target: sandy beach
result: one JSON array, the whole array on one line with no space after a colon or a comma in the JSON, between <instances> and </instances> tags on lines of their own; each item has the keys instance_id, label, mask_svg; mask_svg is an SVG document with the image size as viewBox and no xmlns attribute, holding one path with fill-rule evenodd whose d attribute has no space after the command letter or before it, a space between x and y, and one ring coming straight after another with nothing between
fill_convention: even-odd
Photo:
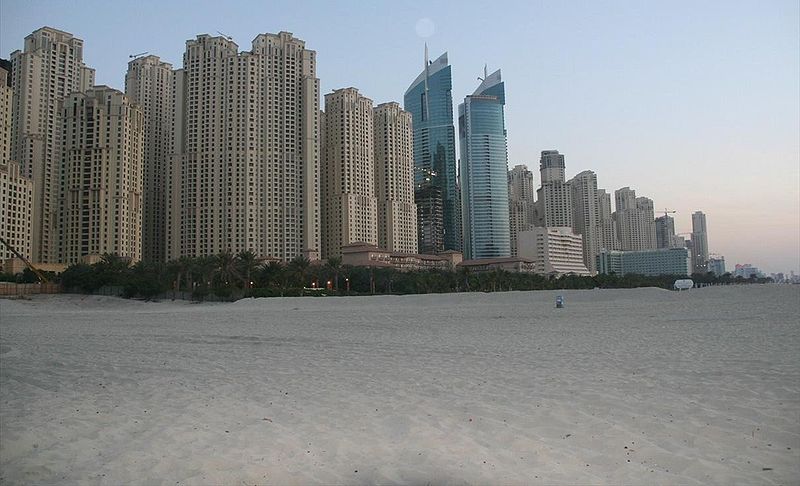
<instances>
[{"instance_id":1,"label":"sandy beach","mask_svg":"<svg viewBox=\"0 0 800 486\"><path fill-rule=\"evenodd\" d=\"M30 300L0 300L0 484L11 484L578 484L800 484L800 286L755 285L698 289L680 293L655 289L486 293L373 297L249 299L229 304L154 303L78 295L35 296ZM566 309L553 308L557 293L566 297Z\"/></svg>"}]
</instances>

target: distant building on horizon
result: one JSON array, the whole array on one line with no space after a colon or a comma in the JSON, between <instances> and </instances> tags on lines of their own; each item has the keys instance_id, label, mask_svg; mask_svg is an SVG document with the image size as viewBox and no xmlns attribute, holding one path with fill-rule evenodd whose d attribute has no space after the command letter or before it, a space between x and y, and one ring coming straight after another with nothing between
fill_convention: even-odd
<instances>
[{"instance_id":1,"label":"distant building on horizon","mask_svg":"<svg viewBox=\"0 0 800 486\"><path fill-rule=\"evenodd\" d=\"M505 92L499 69L490 75L485 75L478 88L459 105L459 130L461 162L461 184L464 258L468 260L511 257L510 240L507 170L507 137L504 114Z\"/></svg>"},{"instance_id":2,"label":"distant building on horizon","mask_svg":"<svg viewBox=\"0 0 800 486\"><path fill-rule=\"evenodd\" d=\"M414 160L415 168L415 201L418 213L418 223L419 251L426 253L437 253L447 250L462 251L462 241L461 204L459 194L456 160L456 142L453 113L451 69L446 52L432 62L428 60L426 46L424 69L411 84L404 95L404 109L412 115Z\"/></svg>"},{"instance_id":3,"label":"distant building on horizon","mask_svg":"<svg viewBox=\"0 0 800 486\"><path fill-rule=\"evenodd\" d=\"M764 276L763 272L758 268L748 263L746 264L736 264L733 275L735 277L739 277L747 279L752 278L760 278Z\"/></svg>"},{"instance_id":4,"label":"distant building on horizon","mask_svg":"<svg viewBox=\"0 0 800 486\"><path fill-rule=\"evenodd\" d=\"M708 262L707 271L711 273L718 277L723 275L726 273L725 260L723 256L710 256Z\"/></svg>"},{"instance_id":5,"label":"distant building on horizon","mask_svg":"<svg viewBox=\"0 0 800 486\"><path fill-rule=\"evenodd\" d=\"M690 254L686 248L669 248L665 249L659 249L635 251L601 251L597 258L597 269L599 274L614 274L621 276L628 274L636 274L648 276L670 275L679 276L687 276L691 274Z\"/></svg>"}]
</instances>

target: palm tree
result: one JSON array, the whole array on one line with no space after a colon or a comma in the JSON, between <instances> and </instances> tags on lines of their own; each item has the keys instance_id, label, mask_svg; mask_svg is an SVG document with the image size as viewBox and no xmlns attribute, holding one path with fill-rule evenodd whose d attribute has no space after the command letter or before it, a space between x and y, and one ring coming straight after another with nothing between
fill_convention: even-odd
<instances>
[{"instance_id":1,"label":"palm tree","mask_svg":"<svg viewBox=\"0 0 800 486\"><path fill-rule=\"evenodd\" d=\"M242 281L244 281L236 268L237 264L236 258L228 251L224 251L216 256L216 260L217 266L216 271L226 286L230 285L231 281L235 279Z\"/></svg>"},{"instance_id":2,"label":"palm tree","mask_svg":"<svg viewBox=\"0 0 800 486\"><path fill-rule=\"evenodd\" d=\"M299 255L290 261L289 265L289 269L292 274L297 277L299 281L299 285L301 288L305 286L306 274L310 265L310 260L301 255Z\"/></svg>"},{"instance_id":3,"label":"palm tree","mask_svg":"<svg viewBox=\"0 0 800 486\"><path fill-rule=\"evenodd\" d=\"M334 273L334 287L337 292L339 288L339 273L341 269L342 265L342 258L340 257L332 256L327 259L327 265L330 270Z\"/></svg>"},{"instance_id":4,"label":"palm tree","mask_svg":"<svg viewBox=\"0 0 800 486\"><path fill-rule=\"evenodd\" d=\"M240 275L242 275L244 279L244 288L251 288L252 274L258 269L259 265L255 254L251 250L246 250L239 253L236 258L238 264Z\"/></svg>"}]
</instances>

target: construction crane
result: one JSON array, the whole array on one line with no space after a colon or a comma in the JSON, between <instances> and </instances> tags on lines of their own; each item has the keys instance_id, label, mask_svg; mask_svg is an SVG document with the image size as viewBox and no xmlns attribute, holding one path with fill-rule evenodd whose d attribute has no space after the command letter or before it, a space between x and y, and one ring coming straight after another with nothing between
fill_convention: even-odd
<instances>
[{"instance_id":1,"label":"construction crane","mask_svg":"<svg viewBox=\"0 0 800 486\"><path fill-rule=\"evenodd\" d=\"M233 38L230 36L219 31L217 31L218 34L224 37L228 40L232 40Z\"/></svg>"},{"instance_id":2,"label":"construction crane","mask_svg":"<svg viewBox=\"0 0 800 486\"><path fill-rule=\"evenodd\" d=\"M678 212L674 210L669 210L665 208L663 212L666 220L668 216L668 214L674 214Z\"/></svg>"},{"instance_id":3,"label":"construction crane","mask_svg":"<svg viewBox=\"0 0 800 486\"><path fill-rule=\"evenodd\" d=\"M145 52L134 54L129 55L130 60L131 59L134 59L145 55L149 53L149 51L145 51Z\"/></svg>"},{"instance_id":4,"label":"construction crane","mask_svg":"<svg viewBox=\"0 0 800 486\"><path fill-rule=\"evenodd\" d=\"M18 258L24 262L27 267L35 274L41 283L47 283L48 281L46 277L37 269L33 266L29 260L22 255L13 247L4 238L0 237L0 242L14 254Z\"/></svg>"}]
</instances>

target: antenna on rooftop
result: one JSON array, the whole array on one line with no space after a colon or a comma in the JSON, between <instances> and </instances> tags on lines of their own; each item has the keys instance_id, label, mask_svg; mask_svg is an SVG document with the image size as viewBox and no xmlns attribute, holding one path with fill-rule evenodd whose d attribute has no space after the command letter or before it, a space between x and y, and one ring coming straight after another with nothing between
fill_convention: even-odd
<instances>
[{"instance_id":1,"label":"antenna on rooftop","mask_svg":"<svg viewBox=\"0 0 800 486\"><path fill-rule=\"evenodd\" d=\"M488 76L487 71L487 64L484 65L483 74L483 78L479 77L477 78L478 80L483 82Z\"/></svg>"},{"instance_id":2,"label":"antenna on rooftop","mask_svg":"<svg viewBox=\"0 0 800 486\"><path fill-rule=\"evenodd\" d=\"M129 58L132 59L140 57L145 55L149 53L149 51L145 51L145 52L134 54L129 55Z\"/></svg>"},{"instance_id":3,"label":"antenna on rooftop","mask_svg":"<svg viewBox=\"0 0 800 486\"><path fill-rule=\"evenodd\" d=\"M217 31L218 34L224 37L228 40L232 40L232 37L219 31Z\"/></svg>"}]
</instances>

